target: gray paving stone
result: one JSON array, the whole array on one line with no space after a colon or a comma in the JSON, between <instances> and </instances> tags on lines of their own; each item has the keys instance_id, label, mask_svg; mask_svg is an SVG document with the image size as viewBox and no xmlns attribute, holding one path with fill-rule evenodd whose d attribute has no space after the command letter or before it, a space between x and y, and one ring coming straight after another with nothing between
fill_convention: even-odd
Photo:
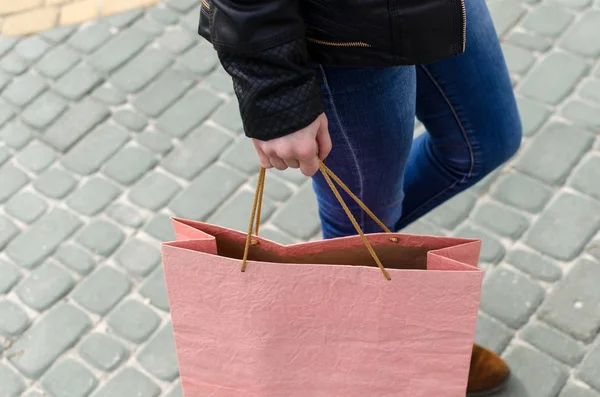
<instances>
[{"instance_id":1,"label":"gray paving stone","mask_svg":"<svg viewBox=\"0 0 600 397\"><path fill-rule=\"evenodd\" d=\"M179 27L175 27L174 29L169 29L157 40L157 44L161 47L175 54L179 54L185 51L197 42L196 37L186 30Z\"/></svg>"},{"instance_id":2,"label":"gray paving stone","mask_svg":"<svg viewBox=\"0 0 600 397\"><path fill-rule=\"evenodd\" d=\"M152 168L156 165L157 160L153 153L142 147L129 146L123 148L112 157L105 165L103 171L109 177L125 185L130 185L138 180Z\"/></svg>"},{"instance_id":3,"label":"gray paving stone","mask_svg":"<svg viewBox=\"0 0 600 397\"><path fill-rule=\"evenodd\" d=\"M105 24L99 23L92 24L80 30L72 36L71 36L67 42L69 45L78 50L85 53L90 53L106 42L112 35L110 31L110 27Z\"/></svg>"},{"instance_id":4,"label":"gray paving stone","mask_svg":"<svg viewBox=\"0 0 600 397\"><path fill-rule=\"evenodd\" d=\"M7 164L0 168L0 185L2 186L2 190L0 190L0 203L5 201L23 187L29 180L26 174L17 168L10 164Z\"/></svg>"},{"instance_id":5,"label":"gray paving stone","mask_svg":"<svg viewBox=\"0 0 600 397\"><path fill-rule=\"evenodd\" d=\"M108 107L102 103L90 98L86 98L75 104L59 117L57 121L45 131L43 136L46 141L60 151L65 152L69 149L87 133L98 124L108 117L110 113Z\"/></svg>"},{"instance_id":6,"label":"gray paving stone","mask_svg":"<svg viewBox=\"0 0 600 397\"><path fill-rule=\"evenodd\" d=\"M4 248L19 232L19 228L8 218L0 214L0 249Z\"/></svg>"},{"instance_id":7,"label":"gray paving stone","mask_svg":"<svg viewBox=\"0 0 600 397\"><path fill-rule=\"evenodd\" d=\"M36 269L17 287L15 291L23 303L40 312L45 310L57 301L65 296L74 286L74 281L67 271L56 265L51 263L44 263Z\"/></svg>"},{"instance_id":8,"label":"gray paving stone","mask_svg":"<svg viewBox=\"0 0 600 397\"><path fill-rule=\"evenodd\" d=\"M478 238L483 240L482 248L480 258L481 261L489 263L497 263L505 256L505 248L494 236L479 228L475 227L468 223L465 223L452 233L455 236L459 236L467 238Z\"/></svg>"},{"instance_id":9,"label":"gray paving stone","mask_svg":"<svg viewBox=\"0 0 600 397\"><path fill-rule=\"evenodd\" d=\"M17 54L12 52L0 60L0 68L14 75L19 75L23 73L28 69L32 62Z\"/></svg>"},{"instance_id":10,"label":"gray paving stone","mask_svg":"<svg viewBox=\"0 0 600 397\"><path fill-rule=\"evenodd\" d=\"M534 135L542 125L549 117L551 112L545 107L543 105L523 97L518 97L517 101L522 121L523 130L523 134L528 137Z\"/></svg>"},{"instance_id":11,"label":"gray paving stone","mask_svg":"<svg viewBox=\"0 0 600 397\"><path fill-rule=\"evenodd\" d=\"M563 193L557 198L534 224L526 236L525 242L533 248L560 260L570 260L579 255L587 243L597 231L600 226L600 203L586 198L567 193ZM547 232L552 229L552 233Z\"/></svg>"},{"instance_id":12,"label":"gray paving stone","mask_svg":"<svg viewBox=\"0 0 600 397\"><path fill-rule=\"evenodd\" d=\"M29 378L36 379L64 352L75 344L92 324L85 313L73 306L66 303L59 303L51 309L24 334L7 352L9 353L20 352L8 360Z\"/></svg>"},{"instance_id":13,"label":"gray paving stone","mask_svg":"<svg viewBox=\"0 0 600 397\"><path fill-rule=\"evenodd\" d=\"M424 235L443 236L447 234L441 228L430 223L422 219L420 219L403 228L400 232L403 233L420 235Z\"/></svg>"},{"instance_id":14,"label":"gray paving stone","mask_svg":"<svg viewBox=\"0 0 600 397\"><path fill-rule=\"evenodd\" d=\"M482 312L479 312L475 337L475 342L499 354L500 354L505 350L513 336L513 332L507 327L505 325Z\"/></svg>"},{"instance_id":15,"label":"gray paving stone","mask_svg":"<svg viewBox=\"0 0 600 397\"><path fill-rule=\"evenodd\" d=\"M74 33L78 26L72 25L74 26L60 26L40 33L40 37L55 44L61 43Z\"/></svg>"},{"instance_id":16,"label":"gray paving stone","mask_svg":"<svg viewBox=\"0 0 600 397\"><path fill-rule=\"evenodd\" d=\"M203 88L197 88L188 92L169 108L158 118L156 126L158 129L170 135L180 138L184 137L189 131L207 119L210 115L223 101L214 94Z\"/></svg>"},{"instance_id":17,"label":"gray paving stone","mask_svg":"<svg viewBox=\"0 0 600 397\"><path fill-rule=\"evenodd\" d=\"M505 41L512 44L534 51L541 52L545 52L550 49L553 43L552 40L528 31L511 31L506 37Z\"/></svg>"},{"instance_id":18,"label":"gray paving stone","mask_svg":"<svg viewBox=\"0 0 600 397\"><path fill-rule=\"evenodd\" d=\"M472 219L477 223L498 234L515 239L517 239L527 228L529 226L529 222L528 218L508 208L492 203L485 203L476 209Z\"/></svg>"},{"instance_id":19,"label":"gray paving stone","mask_svg":"<svg viewBox=\"0 0 600 397\"><path fill-rule=\"evenodd\" d=\"M175 181L162 173L152 171L146 175L132 187L127 198L137 205L152 210L156 210L167 204L171 198L181 190L181 186Z\"/></svg>"},{"instance_id":20,"label":"gray paving stone","mask_svg":"<svg viewBox=\"0 0 600 397\"><path fill-rule=\"evenodd\" d=\"M26 74L16 79L5 88L2 94L5 99L6 99L16 106L23 107L29 103L46 89L46 84L43 78L37 75L31 74Z\"/></svg>"},{"instance_id":21,"label":"gray paving stone","mask_svg":"<svg viewBox=\"0 0 600 397\"><path fill-rule=\"evenodd\" d=\"M544 36L557 37L565 30L574 19L574 15L560 8L546 5L542 5L531 12L523 19L522 26L526 29L534 31Z\"/></svg>"},{"instance_id":22,"label":"gray paving stone","mask_svg":"<svg viewBox=\"0 0 600 397\"><path fill-rule=\"evenodd\" d=\"M133 57L145 47L152 38L148 35L140 31L132 29L128 29L110 38L108 42L90 55L89 62L94 66L104 72L112 72Z\"/></svg>"},{"instance_id":23,"label":"gray paving stone","mask_svg":"<svg viewBox=\"0 0 600 397\"><path fill-rule=\"evenodd\" d=\"M151 305L157 308L167 312L169 311L169 302L166 287L163 269L161 265L144 281L139 290L140 295L149 300Z\"/></svg>"},{"instance_id":24,"label":"gray paving stone","mask_svg":"<svg viewBox=\"0 0 600 397\"><path fill-rule=\"evenodd\" d=\"M517 345L506 354L505 358L511 369L512 374L505 389L497 394L500 397L526 396L545 397L553 397L557 395L566 382L569 375L565 367L550 357L545 355L526 346Z\"/></svg>"},{"instance_id":25,"label":"gray paving stone","mask_svg":"<svg viewBox=\"0 0 600 397\"><path fill-rule=\"evenodd\" d=\"M509 44L503 44L502 46L503 50L510 72L515 73L521 75L525 74L534 63L535 62L535 58L531 51Z\"/></svg>"},{"instance_id":26,"label":"gray paving stone","mask_svg":"<svg viewBox=\"0 0 600 397\"><path fill-rule=\"evenodd\" d=\"M182 65L188 70L200 76L205 76L216 68L219 62L216 54L212 47L202 42L201 43L191 48L183 55L179 59Z\"/></svg>"},{"instance_id":27,"label":"gray paving stone","mask_svg":"<svg viewBox=\"0 0 600 397\"><path fill-rule=\"evenodd\" d=\"M569 51L588 57L597 58L600 54L600 43L596 40L590 39L600 34L600 10L589 10L575 23L574 27L567 32L560 44Z\"/></svg>"},{"instance_id":28,"label":"gray paving stone","mask_svg":"<svg viewBox=\"0 0 600 397\"><path fill-rule=\"evenodd\" d=\"M600 186L591 182L600 178L600 155L594 154L584 159L579 167L575 171L569 181L569 185L578 190L595 198L600 199Z\"/></svg>"},{"instance_id":29,"label":"gray paving stone","mask_svg":"<svg viewBox=\"0 0 600 397\"><path fill-rule=\"evenodd\" d=\"M560 279L562 275L560 267L553 262L532 251L528 251L517 249L510 252L506 259L508 263L527 273L533 277L548 282L554 282Z\"/></svg>"},{"instance_id":30,"label":"gray paving stone","mask_svg":"<svg viewBox=\"0 0 600 397\"><path fill-rule=\"evenodd\" d=\"M190 219L201 220L205 219L211 214L241 185L244 180L242 175L220 165L213 165L208 168L196 178L186 190L185 190L170 203L169 208L178 216Z\"/></svg>"},{"instance_id":31,"label":"gray paving stone","mask_svg":"<svg viewBox=\"0 0 600 397\"><path fill-rule=\"evenodd\" d=\"M71 100L78 100L91 91L96 87L103 82L103 79L97 71L86 63L81 63L57 80L53 86L54 90L65 97Z\"/></svg>"},{"instance_id":32,"label":"gray paving stone","mask_svg":"<svg viewBox=\"0 0 600 397\"><path fill-rule=\"evenodd\" d=\"M9 292L12 288L19 281L21 277L20 273L16 267L8 262L0 259L0 294L5 294Z\"/></svg>"},{"instance_id":33,"label":"gray paving stone","mask_svg":"<svg viewBox=\"0 0 600 397\"><path fill-rule=\"evenodd\" d=\"M520 90L520 92L526 96L539 101L550 104L555 105L559 103L572 91L576 84L584 75L587 71L588 67L584 61L571 55L563 53L554 52L534 66L532 70L524 80Z\"/></svg>"},{"instance_id":34,"label":"gray paving stone","mask_svg":"<svg viewBox=\"0 0 600 397\"><path fill-rule=\"evenodd\" d=\"M140 18L143 14L143 10L136 9L131 11L123 12L119 13L111 16L105 17L102 21L112 26L120 29L130 25L135 21Z\"/></svg>"},{"instance_id":35,"label":"gray paving stone","mask_svg":"<svg viewBox=\"0 0 600 397\"><path fill-rule=\"evenodd\" d=\"M223 204L208 220L209 223L216 224L236 230L247 230L254 198L254 192L241 191L228 201ZM261 212L262 212L261 219L264 220L268 219L275 210L275 205L268 197L264 197Z\"/></svg>"},{"instance_id":36,"label":"gray paving stone","mask_svg":"<svg viewBox=\"0 0 600 397\"><path fill-rule=\"evenodd\" d=\"M44 392L38 390L30 389L22 396L25 397L47 397L47 394Z\"/></svg>"},{"instance_id":37,"label":"gray paving stone","mask_svg":"<svg viewBox=\"0 0 600 397\"><path fill-rule=\"evenodd\" d=\"M71 170L83 175L88 175L97 171L104 163L109 158L126 143L129 138L129 134L121 128L115 125L104 124L93 131L89 133L70 150L62 159L62 164Z\"/></svg>"},{"instance_id":38,"label":"gray paving stone","mask_svg":"<svg viewBox=\"0 0 600 397\"><path fill-rule=\"evenodd\" d=\"M10 36L6 36L4 35L0 37L0 57L1 57L11 50L21 38L22 37Z\"/></svg>"},{"instance_id":39,"label":"gray paving stone","mask_svg":"<svg viewBox=\"0 0 600 397\"><path fill-rule=\"evenodd\" d=\"M125 65L113 74L110 79L113 84L124 91L131 93L138 91L152 81L165 69L172 63L173 59L172 55L167 51L160 48L149 48L141 52Z\"/></svg>"},{"instance_id":40,"label":"gray paving stone","mask_svg":"<svg viewBox=\"0 0 600 397\"><path fill-rule=\"evenodd\" d=\"M49 90L37 98L25 109L21 115L21 119L26 123L31 126L38 129L43 129L47 127L55 120L66 110L68 105L66 101Z\"/></svg>"},{"instance_id":41,"label":"gray paving stone","mask_svg":"<svg viewBox=\"0 0 600 397\"><path fill-rule=\"evenodd\" d=\"M584 98L595 102L600 104L600 80L594 79L590 79L588 80L584 80L578 93Z\"/></svg>"},{"instance_id":42,"label":"gray paving stone","mask_svg":"<svg viewBox=\"0 0 600 397\"><path fill-rule=\"evenodd\" d=\"M231 77L221 70L217 70L209 75L205 80L206 84L207 84L213 89L217 91L225 93L231 96L234 92L233 83ZM230 103L226 104L222 108L230 106ZM235 105L237 111L237 102Z\"/></svg>"},{"instance_id":43,"label":"gray paving stone","mask_svg":"<svg viewBox=\"0 0 600 397\"><path fill-rule=\"evenodd\" d=\"M504 0L500 1L492 2L489 5L490 11L492 15L495 27L498 35L502 36L512 28L526 11L522 4L515 0Z\"/></svg>"},{"instance_id":44,"label":"gray paving stone","mask_svg":"<svg viewBox=\"0 0 600 397\"><path fill-rule=\"evenodd\" d=\"M92 96L100 101L110 105L118 105L122 104L126 102L127 98L126 94L119 91L115 88L108 84L98 87L92 94Z\"/></svg>"},{"instance_id":45,"label":"gray paving stone","mask_svg":"<svg viewBox=\"0 0 600 397\"><path fill-rule=\"evenodd\" d=\"M147 233L160 241L171 241L175 240L175 236L171 222L170 216L160 213L154 216L148 223L144 229Z\"/></svg>"},{"instance_id":46,"label":"gray paving stone","mask_svg":"<svg viewBox=\"0 0 600 397\"><path fill-rule=\"evenodd\" d=\"M159 7L161 6L152 8L148 11L148 15L153 19L165 25L173 25L177 23L179 19L178 15L170 9L166 7Z\"/></svg>"},{"instance_id":47,"label":"gray paving stone","mask_svg":"<svg viewBox=\"0 0 600 397\"><path fill-rule=\"evenodd\" d=\"M275 176L276 175L270 174L266 180L264 190L264 195L267 197L273 198L274 200L282 202L286 200L291 196L293 192L287 184L280 179ZM250 186L254 189L257 185L258 175L255 175L250 182Z\"/></svg>"},{"instance_id":48,"label":"gray paving stone","mask_svg":"<svg viewBox=\"0 0 600 397\"><path fill-rule=\"evenodd\" d=\"M278 243L284 245L288 245L293 244L299 242L299 240L289 236L282 232L273 228L262 228L259 233L261 237ZM247 224L245 228L247 230Z\"/></svg>"},{"instance_id":49,"label":"gray paving stone","mask_svg":"<svg viewBox=\"0 0 600 397\"><path fill-rule=\"evenodd\" d=\"M178 176L191 180L209 165L216 161L222 151L229 145L231 138L224 133L208 126L203 125L189 134L164 160L162 164L165 169Z\"/></svg>"},{"instance_id":50,"label":"gray paving stone","mask_svg":"<svg viewBox=\"0 0 600 397\"><path fill-rule=\"evenodd\" d=\"M47 145L36 140L32 142L16 156L17 161L22 165L32 171L38 173L44 170L53 163L56 158L56 154L54 150L47 146Z\"/></svg>"},{"instance_id":51,"label":"gray paving stone","mask_svg":"<svg viewBox=\"0 0 600 397\"><path fill-rule=\"evenodd\" d=\"M240 134L244 131L243 125L240 114L239 106L237 100L233 99L227 103L219 108L214 114L211 119L218 124L230 131Z\"/></svg>"},{"instance_id":52,"label":"gray paving stone","mask_svg":"<svg viewBox=\"0 0 600 397\"><path fill-rule=\"evenodd\" d=\"M579 128L560 123L552 123L537 135L529 146L522 154L515 165L517 169L546 183L554 185L559 185L563 184L571 170L593 143L593 136L587 132Z\"/></svg>"},{"instance_id":53,"label":"gray paving stone","mask_svg":"<svg viewBox=\"0 0 600 397\"><path fill-rule=\"evenodd\" d=\"M33 134L31 130L22 124L16 122L12 122L5 125L0 132L0 139L6 144L14 149L21 149L31 141Z\"/></svg>"},{"instance_id":54,"label":"gray paving stone","mask_svg":"<svg viewBox=\"0 0 600 397\"><path fill-rule=\"evenodd\" d=\"M147 276L160 262L161 258L160 251L155 246L134 238L127 242L116 256L116 261L122 266L131 274L135 276Z\"/></svg>"},{"instance_id":55,"label":"gray paving stone","mask_svg":"<svg viewBox=\"0 0 600 397\"><path fill-rule=\"evenodd\" d=\"M64 265L74 271L82 275L87 275L94 269L95 263L91 256L74 244L62 244L57 250L54 257L59 260Z\"/></svg>"},{"instance_id":56,"label":"gray paving stone","mask_svg":"<svg viewBox=\"0 0 600 397\"><path fill-rule=\"evenodd\" d=\"M12 79L13 77L7 73L0 71L0 91L5 88Z\"/></svg>"},{"instance_id":57,"label":"gray paving stone","mask_svg":"<svg viewBox=\"0 0 600 397\"><path fill-rule=\"evenodd\" d=\"M566 7L575 9L580 10L588 6L591 2L591 0L552 0L552 2L563 6Z\"/></svg>"},{"instance_id":58,"label":"gray paving stone","mask_svg":"<svg viewBox=\"0 0 600 397\"><path fill-rule=\"evenodd\" d=\"M589 387L585 387L578 384L573 383L569 382L561 392L560 397L600 397L600 393L594 391Z\"/></svg>"},{"instance_id":59,"label":"gray paving stone","mask_svg":"<svg viewBox=\"0 0 600 397\"><path fill-rule=\"evenodd\" d=\"M137 135L135 139L143 146L158 154L165 154L169 152L173 147L172 138L168 135L159 131L145 131Z\"/></svg>"},{"instance_id":60,"label":"gray paving stone","mask_svg":"<svg viewBox=\"0 0 600 397\"><path fill-rule=\"evenodd\" d=\"M73 234L81 225L81 221L74 215L62 209L55 208L43 216L31 226L11 241L6 249L6 254L18 264L27 268L32 268L36 266L56 249L59 245L63 241Z\"/></svg>"},{"instance_id":61,"label":"gray paving stone","mask_svg":"<svg viewBox=\"0 0 600 397\"><path fill-rule=\"evenodd\" d=\"M128 109L123 109L114 113L113 116L114 120L123 126L131 130L138 131L142 131L147 125L147 121L144 117L133 111Z\"/></svg>"},{"instance_id":62,"label":"gray paving stone","mask_svg":"<svg viewBox=\"0 0 600 397\"><path fill-rule=\"evenodd\" d=\"M165 397L184 397L182 389L181 384L177 384Z\"/></svg>"},{"instance_id":63,"label":"gray paving stone","mask_svg":"<svg viewBox=\"0 0 600 397\"><path fill-rule=\"evenodd\" d=\"M585 352L585 345L573 339L567 335L541 322L535 322L526 326L521 333L522 338L534 346L547 353L553 357L571 366L577 365L583 357Z\"/></svg>"},{"instance_id":64,"label":"gray paving stone","mask_svg":"<svg viewBox=\"0 0 600 397\"><path fill-rule=\"evenodd\" d=\"M600 391L600 345L598 342L587 354L577 374L578 377L591 386Z\"/></svg>"},{"instance_id":65,"label":"gray paving stone","mask_svg":"<svg viewBox=\"0 0 600 397\"><path fill-rule=\"evenodd\" d=\"M534 213L540 212L548 202L552 196L552 191L536 180L517 172L512 172L507 174L502 175L494 185L491 190L492 196L505 204Z\"/></svg>"},{"instance_id":66,"label":"gray paving stone","mask_svg":"<svg viewBox=\"0 0 600 397\"><path fill-rule=\"evenodd\" d=\"M469 213L475 204L477 198L473 194L467 193L463 193L453 198L429 213L426 217L427 220L437 225L445 228L451 230L453 229L465 219L466 219Z\"/></svg>"},{"instance_id":67,"label":"gray paving stone","mask_svg":"<svg viewBox=\"0 0 600 397\"><path fill-rule=\"evenodd\" d=\"M126 300L108 316L107 323L116 334L134 343L141 343L147 340L150 335L154 332L160 323L160 318L150 309L143 304L133 300Z\"/></svg>"},{"instance_id":68,"label":"gray paving stone","mask_svg":"<svg viewBox=\"0 0 600 397\"><path fill-rule=\"evenodd\" d=\"M585 342L589 342L594 339L600 329L600 290L594 287L600 273L600 266L595 262L582 259L578 261L562 280L555 286L540 309L539 315L543 320L574 337Z\"/></svg>"},{"instance_id":69,"label":"gray paving stone","mask_svg":"<svg viewBox=\"0 0 600 397\"><path fill-rule=\"evenodd\" d=\"M135 208L131 206L125 204L119 203L114 203L106 210L106 215L116 221L122 225L134 228L138 228L143 224L145 217Z\"/></svg>"},{"instance_id":70,"label":"gray paving stone","mask_svg":"<svg viewBox=\"0 0 600 397\"><path fill-rule=\"evenodd\" d=\"M258 172L260 165L257 155L251 140L244 136L237 139L222 156L222 160L224 161L238 170L246 174L252 174Z\"/></svg>"},{"instance_id":71,"label":"gray paving stone","mask_svg":"<svg viewBox=\"0 0 600 397\"><path fill-rule=\"evenodd\" d=\"M73 67L80 60L80 56L76 52L66 45L62 45L53 49L44 56L35 66L36 70L49 78L56 79L61 76Z\"/></svg>"},{"instance_id":72,"label":"gray paving stone","mask_svg":"<svg viewBox=\"0 0 600 397\"><path fill-rule=\"evenodd\" d=\"M0 334L1 334L7 337L13 337L19 335L26 330L30 323L29 318L25 311L16 304L8 300L0 301Z\"/></svg>"},{"instance_id":73,"label":"gray paving stone","mask_svg":"<svg viewBox=\"0 0 600 397\"><path fill-rule=\"evenodd\" d=\"M49 169L36 178L33 184L34 188L48 197L58 199L62 198L72 191L78 182L68 173L59 169Z\"/></svg>"},{"instance_id":74,"label":"gray paving stone","mask_svg":"<svg viewBox=\"0 0 600 397\"><path fill-rule=\"evenodd\" d=\"M129 396L158 397L160 393L160 388L144 374L132 368L127 367L103 384L91 397L104 397Z\"/></svg>"},{"instance_id":75,"label":"gray paving stone","mask_svg":"<svg viewBox=\"0 0 600 397\"><path fill-rule=\"evenodd\" d=\"M600 117L597 107L593 107L579 100L570 100L561 111L560 114L564 117L572 121L576 124L593 131L600 129Z\"/></svg>"},{"instance_id":76,"label":"gray paving stone","mask_svg":"<svg viewBox=\"0 0 600 397\"><path fill-rule=\"evenodd\" d=\"M187 73L183 71L171 69L167 69L164 73L157 77L155 81L142 91L132 102L135 107L143 112L147 115L152 117L156 117L160 114L176 100L182 96L184 92L194 84L194 78Z\"/></svg>"},{"instance_id":77,"label":"gray paving stone","mask_svg":"<svg viewBox=\"0 0 600 397\"><path fill-rule=\"evenodd\" d=\"M79 355L89 364L103 371L110 372L117 368L122 362L128 358L129 354L125 346L117 340L107 335L100 333L91 333L81 342L78 348Z\"/></svg>"},{"instance_id":78,"label":"gray paving stone","mask_svg":"<svg viewBox=\"0 0 600 397\"><path fill-rule=\"evenodd\" d=\"M41 380L41 384L52 396L71 397L87 397L92 390L96 387L98 381L94 375L84 366L72 359L66 358L55 365L45 374Z\"/></svg>"},{"instance_id":79,"label":"gray paving stone","mask_svg":"<svg viewBox=\"0 0 600 397\"><path fill-rule=\"evenodd\" d=\"M11 154L7 148L5 147L0 147L0 165L4 164L11 156Z\"/></svg>"},{"instance_id":80,"label":"gray paving stone","mask_svg":"<svg viewBox=\"0 0 600 397\"><path fill-rule=\"evenodd\" d=\"M94 176L83 184L74 194L70 196L66 202L69 207L81 214L89 216L95 215L105 208L117 197L121 194L121 189L114 184L107 180L99 177Z\"/></svg>"},{"instance_id":81,"label":"gray paving stone","mask_svg":"<svg viewBox=\"0 0 600 397\"><path fill-rule=\"evenodd\" d=\"M318 211L315 194L310 183L305 183L295 195L291 197L283 207L273 217L272 222L283 231L302 240L307 240L317 232L320 226L320 219L318 215Z\"/></svg>"},{"instance_id":82,"label":"gray paving stone","mask_svg":"<svg viewBox=\"0 0 600 397\"><path fill-rule=\"evenodd\" d=\"M5 102L0 100L0 126L2 126L3 125L13 117L15 113L11 106L9 105Z\"/></svg>"},{"instance_id":83,"label":"gray paving stone","mask_svg":"<svg viewBox=\"0 0 600 397\"><path fill-rule=\"evenodd\" d=\"M111 309L128 293L131 288L131 283L127 276L111 267L101 266L94 273L77 285L71 296L75 301L86 309L92 312L100 315L104 315Z\"/></svg>"},{"instance_id":84,"label":"gray paving stone","mask_svg":"<svg viewBox=\"0 0 600 397\"><path fill-rule=\"evenodd\" d=\"M131 27L135 29L145 33L155 38L162 34L165 27L151 19L147 18L141 18L135 22Z\"/></svg>"},{"instance_id":85,"label":"gray paving stone","mask_svg":"<svg viewBox=\"0 0 600 397\"><path fill-rule=\"evenodd\" d=\"M45 41L36 35L32 35L21 40L15 45L14 49L17 53L25 58L30 60L34 60L38 59L42 56L48 51L51 46Z\"/></svg>"},{"instance_id":86,"label":"gray paving stone","mask_svg":"<svg viewBox=\"0 0 600 397\"><path fill-rule=\"evenodd\" d=\"M11 369L7 365L0 363L0 383L2 386L3 397L18 397L25 388L25 385L22 379Z\"/></svg>"},{"instance_id":87,"label":"gray paving stone","mask_svg":"<svg viewBox=\"0 0 600 397\"><path fill-rule=\"evenodd\" d=\"M158 378L165 381L172 381L178 376L179 372L172 326L169 321L163 328L156 333L145 347L141 351L137 356L137 360L146 371Z\"/></svg>"},{"instance_id":88,"label":"gray paving stone","mask_svg":"<svg viewBox=\"0 0 600 397\"><path fill-rule=\"evenodd\" d=\"M512 328L517 329L524 325L542 302L544 298L544 290L540 285L526 277L506 268L500 267L492 270L488 277L484 281L481 300L481 308L487 313L500 320Z\"/></svg>"},{"instance_id":89,"label":"gray paving stone","mask_svg":"<svg viewBox=\"0 0 600 397\"><path fill-rule=\"evenodd\" d=\"M197 6L198 4L197 0L169 0L168 2L167 0L167 5L171 8L182 13L186 12L193 8Z\"/></svg>"},{"instance_id":90,"label":"gray paving stone","mask_svg":"<svg viewBox=\"0 0 600 397\"><path fill-rule=\"evenodd\" d=\"M107 257L119 246L125 237L125 235L121 229L112 223L102 220L95 220L88 224L87 224L77 237L77 242L94 253Z\"/></svg>"}]
</instances>

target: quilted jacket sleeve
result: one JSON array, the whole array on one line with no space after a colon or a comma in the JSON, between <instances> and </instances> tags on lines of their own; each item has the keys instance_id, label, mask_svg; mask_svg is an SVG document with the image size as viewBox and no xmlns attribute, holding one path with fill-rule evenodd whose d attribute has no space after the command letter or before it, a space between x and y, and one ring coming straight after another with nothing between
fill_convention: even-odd
<instances>
[{"instance_id":1,"label":"quilted jacket sleeve","mask_svg":"<svg viewBox=\"0 0 600 397\"><path fill-rule=\"evenodd\" d=\"M315 72L308 64L308 54L306 49L304 24L299 12L299 0L212 0L209 22L210 26L210 39L217 52L222 65L233 80L236 95L238 99L246 136L263 140L268 140L287 135L305 127L314 121L323 110L319 87Z\"/></svg>"}]
</instances>

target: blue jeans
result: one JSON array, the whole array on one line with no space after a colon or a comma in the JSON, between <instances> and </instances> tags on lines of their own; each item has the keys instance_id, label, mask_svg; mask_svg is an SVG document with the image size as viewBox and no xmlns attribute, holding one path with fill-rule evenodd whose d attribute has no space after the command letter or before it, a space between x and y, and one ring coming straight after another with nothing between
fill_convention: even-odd
<instances>
[{"instance_id":1,"label":"blue jeans","mask_svg":"<svg viewBox=\"0 0 600 397\"><path fill-rule=\"evenodd\" d=\"M326 163L375 214L392 230L400 230L442 203L476 183L511 157L519 148L522 135L521 123L504 57L485 0L467 0L467 44L465 54L431 64L388 68L351 68L319 66L317 71L322 77L322 89L333 147ZM357 233L319 172L312 180L317 195L324 239ZM344 194L344 198L365 232L380 232L380 228ZM428 130L413 141L415 115Z\"/></svg>"}]
</instances>

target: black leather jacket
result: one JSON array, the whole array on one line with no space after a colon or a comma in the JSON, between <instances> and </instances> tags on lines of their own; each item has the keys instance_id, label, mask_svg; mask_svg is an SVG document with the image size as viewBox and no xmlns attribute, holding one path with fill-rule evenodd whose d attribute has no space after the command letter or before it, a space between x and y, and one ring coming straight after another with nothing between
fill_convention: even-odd
<instances>
[{"instance_id":1,"label":"black leather jacket","mask_svg":"<svg viewBox=\"0 0 600 397\"><path fill-rule=\"evenodd\" d=\"M258 139L267 140L283 136L303 128L312 123L323 110L317 76L311 64L380 67L426 63L460 54L465 50L466 20L464 0L202 0L199 33L214 45L224 69L232 76L246 135Z\"/></svg>"}]
</instances>

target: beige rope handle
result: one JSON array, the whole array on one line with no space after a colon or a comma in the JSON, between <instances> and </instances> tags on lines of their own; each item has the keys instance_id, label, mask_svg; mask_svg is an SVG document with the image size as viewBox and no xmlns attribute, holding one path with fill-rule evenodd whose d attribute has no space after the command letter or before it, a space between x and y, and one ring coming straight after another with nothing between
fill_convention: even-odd
<instances>
[{"instance_id":1,"label":"beige rope handle","mask_svg":"<svg viewBox=\"0 0 600 397\"><path fill-rule=\"evenodd\" d=\"M391 277L385 268L353 215L333 182L334 180L383 230L388 233L392 233L371 210L355 195L350 190L321 160L320 163L320 170L323 174L324 178L356 230L360 236L365 246L387 280L391 280ZM254 225L255 234L258 234L260 219L260 212L262 200L264 192L264 186L266 174L266 170L261 167L259 174L250 220L242 262L241 271L244 272L246 268L249 250L252 243L252 230Z\"/></svg>"}]
</instances>

